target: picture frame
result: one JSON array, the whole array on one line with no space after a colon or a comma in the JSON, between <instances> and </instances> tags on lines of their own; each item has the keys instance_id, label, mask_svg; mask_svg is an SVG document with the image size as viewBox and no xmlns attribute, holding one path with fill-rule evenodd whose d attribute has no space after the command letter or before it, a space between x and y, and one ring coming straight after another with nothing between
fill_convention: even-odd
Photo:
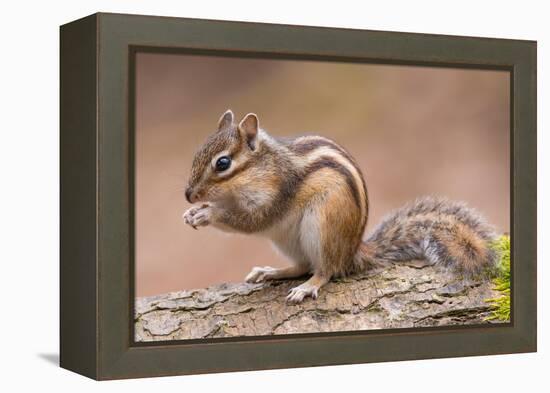
<instances>
[{"instance_id":1,"label":"picture frame","mask_svg":"<svg viewBox=\"0 0 550 393\"><path fill-rule=\"evenodd\" d=\"M100 13L60 26L60 177L61 239L60 252L60 366L97 380L390 361L528 352L536 351L537 326L536 289L536 42L532 41L312 27ZM140 51L201 54L224 53L232 56L293 59L502 70L510 72L511 188L511 322L497 325L461 326L305 334L263 337L240 337L153 343L135 343L133 332L134 298L134 203L133 199L135 56Z\"/></svg>"}]
</instances>

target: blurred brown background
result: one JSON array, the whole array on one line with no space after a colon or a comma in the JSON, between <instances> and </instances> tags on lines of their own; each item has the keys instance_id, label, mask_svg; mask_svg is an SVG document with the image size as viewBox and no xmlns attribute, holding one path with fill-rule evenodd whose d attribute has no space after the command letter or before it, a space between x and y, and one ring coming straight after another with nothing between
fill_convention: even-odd
<instances>
[{"instance_id":1,"label":"blurred brown background","mask_svg":"<svg viewBox=\"0 0 550 393\"><path fill-rule=\"evenodd\" d=\"M272 134L285 136L315 133L332 138L347 148L358 161L365 174L371 203L367 233L391 210L418 196L433 194L465 201L482 212L500 231L509 231L509 76L508 72L424 67L374 65L322 62L244 59L167 54L141 54L137 55L136 176L136 281L137 297L184 289L201 288L215 283L241 281L254 265L282 266L288 263L273 251L267 240L243 235L228 235L207 227L196 231L184 224L181 215L189 206L183 194L194 152L215 129L218 117L230 107L239 118L249 112L257 112L262 127Z\"/></svg>"}]
</instances>

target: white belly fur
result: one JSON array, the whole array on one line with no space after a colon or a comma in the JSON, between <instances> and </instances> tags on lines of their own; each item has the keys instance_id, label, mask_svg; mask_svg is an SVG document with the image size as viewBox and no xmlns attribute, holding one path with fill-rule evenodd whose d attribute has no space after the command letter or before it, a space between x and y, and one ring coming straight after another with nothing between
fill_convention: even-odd
<instances>
[{"instance_id":1,"label":"white belly fur","mask_svg":"<svg viewBox=\"0 0 550 393\"><path fill-rule=\"evenodd\" d=\"M294 265L306 265L311 272L320 259L320 244L318 222L315 211L308 209L304 211L291 212L283 219L261 234L271 240L276 249L289 259Z\"/></svg>"}]
</instances>

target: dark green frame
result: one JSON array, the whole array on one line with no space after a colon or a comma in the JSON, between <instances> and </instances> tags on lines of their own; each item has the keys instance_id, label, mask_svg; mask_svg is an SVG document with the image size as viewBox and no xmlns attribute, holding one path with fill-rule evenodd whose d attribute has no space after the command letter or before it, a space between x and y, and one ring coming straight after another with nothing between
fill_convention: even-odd
<instances>
[{"instance_id":1,"label":"dark green frame","mask_svg":"<svg viewBox=\"0 0 550 393\"><path fill-rule=\"evenodd\" d=\"M61 33L61 366L96 379L108 379L244 370L511 353L536 351L536 42L528 41L245 23L99 13L62 26ZM238 56L290 58L508 70L511 74L511 181L512 247L512 324L485 326L407 329L304 335L222 339L137 345L133 341L133 61L136 51L211 53Z\"/></svg>"}]
</instances>

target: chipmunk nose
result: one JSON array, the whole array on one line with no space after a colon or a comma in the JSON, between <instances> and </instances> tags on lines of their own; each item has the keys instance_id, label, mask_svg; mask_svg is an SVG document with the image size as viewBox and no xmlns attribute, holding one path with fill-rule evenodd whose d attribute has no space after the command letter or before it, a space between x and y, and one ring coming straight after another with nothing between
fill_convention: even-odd
<instances>
[{"instance_id":1,"label":"chipmunk nose","mask_svg":"<svg viewBox=\"0 0 550 393\"><path fill-rule=\"evenodd\" d=\"M193 203L191 199L191 198L193 191L191 187L187 187L186 192L185 190L185 195L187 200L189 203Z\"/></svg>"}]
</instances>

